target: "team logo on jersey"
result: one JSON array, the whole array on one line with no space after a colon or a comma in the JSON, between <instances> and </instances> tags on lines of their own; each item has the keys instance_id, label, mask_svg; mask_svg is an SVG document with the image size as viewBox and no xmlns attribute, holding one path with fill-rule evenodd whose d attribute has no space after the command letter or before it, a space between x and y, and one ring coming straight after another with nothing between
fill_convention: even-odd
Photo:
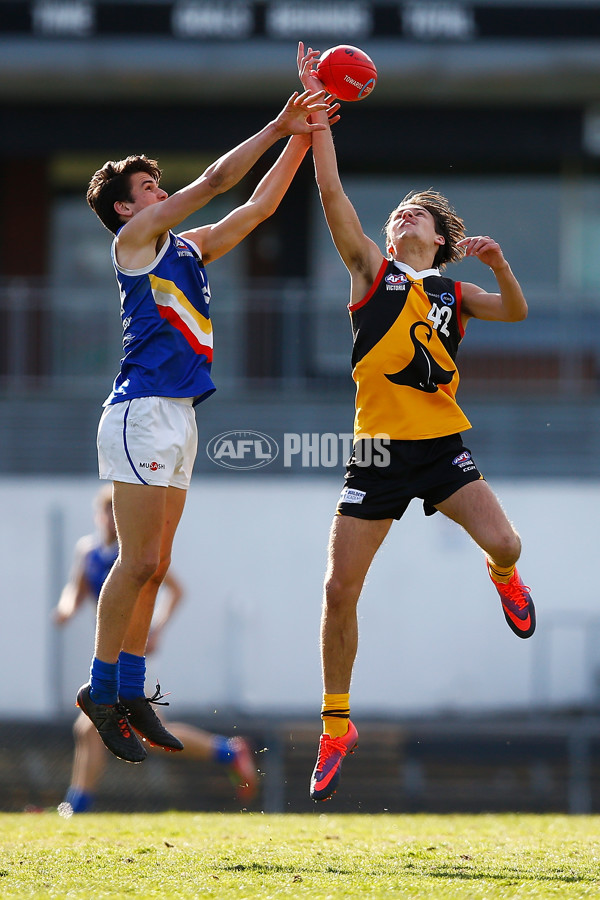
<instances>
[{"instance_id":1,"label":"team logo on jersey","mask_svg":"<svg viewBox=\"0 0 600 900\"><path fill-rule=\"evenodd\" d=\"M414 350L413 358L405 368L393 374L385 374L386 378L394 384L407 386L428 393L437 393L439 384L450 384L455 374L455 370L445 370L435 359L427 348L417 337L417 329L422 329L424 339L429 342L433 334L433 329L427 322L417 321L411 326L410 335Z\"/></svg>"},{"instance_id":2,"label":"team logo on jersey","mask_svg":"<svg viewBox=\"0 0 600 900\"><path fill-rule=\"evenodd\" d=\"M444 305L449 306L453 305L455 302L455 298L450 292L445 292L440 295L440 300Z\"/></svg>"}]
</instances>

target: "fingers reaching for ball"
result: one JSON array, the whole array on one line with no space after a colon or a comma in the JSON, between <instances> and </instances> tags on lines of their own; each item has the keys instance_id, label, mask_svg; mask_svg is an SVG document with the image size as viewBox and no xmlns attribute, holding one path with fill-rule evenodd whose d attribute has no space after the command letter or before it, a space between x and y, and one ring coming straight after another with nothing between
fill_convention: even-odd
<instances>
[{"instance_id":1,"label":"fingers reaching for ball","mask_svg":"<svg viewBox=\"0 0 600 900\"><path fill-rule=\"evenodd\" d=\"M338 113L339 109L341 108L341 104L338 102L332 102L336 99L330 95L326 98L331 104L327 111L329 123L330 126L338 122L341 117Z\"/></svg>"},{"instance_id":2,"label":"fingers reaching for ball","mask_svg":"<svg viewBox=\"0 0 600 900\"><path fill-rule=\"evenodd\" d=\"M318 78L316 72L316 66L320 52L309 47L305 54L303 42L300 42L298 49L298 72L302 86L314 91L322 89L323 85Z\"/></svg>"},{"instance_id":3,"label":"fingers reaching for ball","mask_svg":"<svg viewBox=\"0 0 600 900\"><path fill-rule=\"evenodd\" d=\"M321 123L313 123L308 120L312 113L325 112L329 115L331 108L334 116L337 111L331 101L327 101L327 96L324 88L317 91L306 90L302 93L294 92L287 102L284 108L274 121L275 127L280 131L282 136L294 134L305 134L326 129L328 125Z\"/></svg>"}]
</instances>

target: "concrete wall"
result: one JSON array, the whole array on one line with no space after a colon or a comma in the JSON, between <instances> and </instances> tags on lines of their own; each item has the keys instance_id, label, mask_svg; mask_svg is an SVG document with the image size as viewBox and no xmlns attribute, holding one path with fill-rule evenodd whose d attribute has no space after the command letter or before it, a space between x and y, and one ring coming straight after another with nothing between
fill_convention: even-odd
<instances>
[{"instance_id":1,"label":"concrete wall","mask_svg":"<svg viewBox=\"0 0 600 900\"><path fill-rule=\"evenodd\" d=\"M595 569L600 482L553 481L492 484L523 537L522 575L532 588L538 612L538 631L531 641L520 641L507 627L478 549L458 527L438 515L426 520L415 501L401 523L395 523L372 568L360 604L360 644L352 692L353 710L391 715L528 708L533 705L582 703L594 699L599 622ZM188 591L159 651L148 660L148 688L156 677L171 694L170 718L176 711L224 709L318 715L321 694L318 630L328 531L341 479L232 474L226 477L195 478L176 542L173 565ZM98 486L96 479L0 479L0 551L2 626L0 634L0 716L37 716L50 710L71 711L77 687L86 680L92 651L94 612L92 605L62 630L51 625L50 612L66 576L76 538L92 529L92 502Z\"/></svg>"}]
</instances>

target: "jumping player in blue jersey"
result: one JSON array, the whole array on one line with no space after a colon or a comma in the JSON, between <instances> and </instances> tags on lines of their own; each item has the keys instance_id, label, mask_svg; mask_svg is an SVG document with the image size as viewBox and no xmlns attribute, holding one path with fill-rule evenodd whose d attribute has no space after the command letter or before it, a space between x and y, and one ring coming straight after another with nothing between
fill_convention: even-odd
<instances>
[{"instance_id":1,"label":"jumping player in blue jersey","mask_svg":"<svg viewBox=\"0 0 600 900\"><path fill-rule=\"evenodd\" d=\"M103 584L118 555L118 545L112 507L112 491L110 485L105 485L98 493L94 503L95 511L96 533L81 538L77 543L71 572L54 612L54 622L60 626L66 624L87 601L97 602ZM258 776L248 741L240 736L231 738L205 731L183 722L169 723L169 731L186 744L184 754L191 759L221 763L235 788L238 800L244 804L251 802L257 792ZM63 817L91 810L94 802L96 790L106 765L107 753L97 731L87 716L81 712L74 723L75 748L70 784L58 810ZM184 590L170 569L166 574L162 586L164 595L153 619L147 646L147 655L156 649L164 628L181 602Z\"/></svg>"},{"instance_id":2,"label":"jumping player in blue jersey","mask_svg":"<svg viewBox=\"0 0 600 900\"><path fill-rule=\"evenodd\" d=\"M118 557L101 589L98 607L95 648L89 682L80 688L76 703L95 725L104 743L116 756L131 762L141 762L148 754L134 732L166 750L181 750L184 745L164 728L144 694L145 652L157 591L169 567L173 540L185 503L197 447L197 434L194 407L215 390L211 377L212 331L209 314L210 293L204 266L224 255L276 210L310 144L312 132L324 129L325 124L308 124L310 113L326 111L335 118L336 106L326 104L324 91L306 93L294 93L274 120L250 138L217 160L195 181L170 196L159 185L161 173L156 162L141 155L106 164L92 177L87 194L88 203L115 237L111 253L121 298L124 356L111 393L106 400L98 431L99 475L113 482L113 504L119 548ZM237 183L277 140L292 135L276 162L260 182L249 201L218 222L175 234L171 229Z\"/></svg>"}]
</instances>

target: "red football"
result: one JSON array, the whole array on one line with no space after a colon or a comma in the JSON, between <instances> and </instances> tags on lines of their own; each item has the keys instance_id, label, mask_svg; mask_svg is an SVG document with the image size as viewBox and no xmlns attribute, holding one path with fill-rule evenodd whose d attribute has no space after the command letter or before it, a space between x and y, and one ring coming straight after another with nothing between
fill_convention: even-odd
<instances>
[{"instance_id":1,"label":"red football","mask_svg":"<svg viewBox=\"0 0 600 900\"><path fill-rule=\"evenodd\" d=\"M356 101L362 99L372 92L377 80L377 71L375 65L368 55L358 48L348 45L339 45L329 49L323 53L317 65L316 74L328 92L345 101Z\"/></svg>"}]
</instances>

